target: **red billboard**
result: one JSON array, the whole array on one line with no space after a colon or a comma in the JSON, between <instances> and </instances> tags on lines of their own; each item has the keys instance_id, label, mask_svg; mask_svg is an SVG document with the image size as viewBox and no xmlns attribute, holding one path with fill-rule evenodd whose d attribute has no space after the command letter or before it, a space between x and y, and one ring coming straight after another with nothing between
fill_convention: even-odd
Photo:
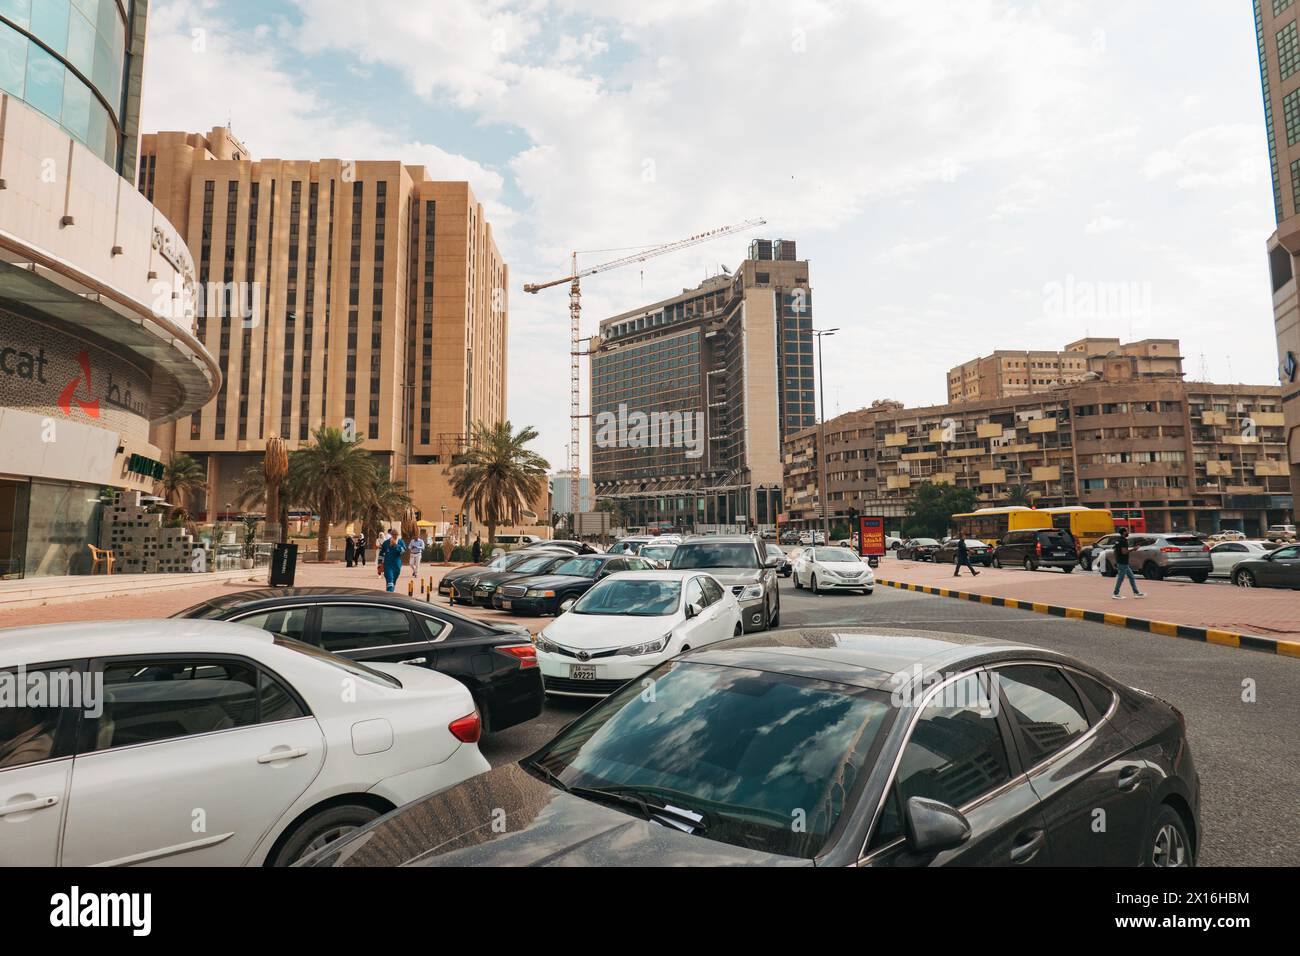
<instances>
[{"instance_id":1,"label":"red billboard","mask_svg":"<svg viewBox=\"0 0 1300 956\"><path fill-rule=\"evenodd\" d=\"M885 526L883 517L874 517L860 516L859 520L858 537L858 553L862 556L880 556L886 554L886 537Z\"/></svg>"}]
</instances>

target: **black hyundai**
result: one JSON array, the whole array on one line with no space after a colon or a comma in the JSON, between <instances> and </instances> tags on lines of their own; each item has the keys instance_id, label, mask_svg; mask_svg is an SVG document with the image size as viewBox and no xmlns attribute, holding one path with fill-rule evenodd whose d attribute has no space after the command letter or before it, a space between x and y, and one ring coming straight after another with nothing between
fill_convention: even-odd
<instances>
[{"instance_id":1,"label":"black hyundai","mask_svg":"<svg viewBox=\"0 0 1300 956\"><path fill-rule=\"evenodd\" d=\"M501 570L475 576L472 593L472 601L475 606L491 608L493 596L499 587L512 581L526 577L550 572L573 557L571 553L537 553L531 555L526 559Z\"/></svg>"},{"instance_id":2,"label":"black hyundai","mask_svg":"<svg viewBox=\"0 0 1300 956\"><path fill-rule=\"evenodd\" d=\"M948 865L1192 866L1201 843L1200 786L1181 713L1169 703L1117 681L1072 658L1039 648L929 632L839 629L766 631L699 648L664 663L586 712L535 753L401 808L332 844L306 863L326 866L777 864L886 867Z\"/></svg>"},{"instance_id":3,"label":"black hyundai","mask_svg":"<svg viewBox=\"0 0 1300 956\"><path fill-rule=\"evenodd\" d=\"M476 620L448 607L373 589L312 587L260 589L223 595L179 612L172 617L234 621L293 638L353 660L423 665L457 679L470 690L486 732L499 731L540 715L545 695L530 633L519 625Z\"/></svg>"},{"instance_id":4,"label":"black hyundai","mask_svg":"<svg viewBox=\"0 0 1300 956\"><path fill-rule=\"evenodd\" d=\"M535 615L563 613L599 579L619 571L632 570L650 570L654 567L648 562L632 555L620 554L576 555L556 566L550 572L517 578L497 588L492 597L492 607L515 614Z\"/></svg>"}]
</instances>

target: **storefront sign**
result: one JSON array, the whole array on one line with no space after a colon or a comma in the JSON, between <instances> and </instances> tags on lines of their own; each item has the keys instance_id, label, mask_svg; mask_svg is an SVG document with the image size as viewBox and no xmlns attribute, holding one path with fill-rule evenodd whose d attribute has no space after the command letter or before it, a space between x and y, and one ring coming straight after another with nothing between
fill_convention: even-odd
<instances>
[{"instance_id":1,"label":"storefront sign","mask_svg":"<svg viewBox=\"0 0 1300 956\"><path fill-rule=\"evenodd\" d=\"M127 461L125 469L128 473L155 480L162 480L165 467L162 463L138 454L131 454Z\"/></svg>"}]
</instances>

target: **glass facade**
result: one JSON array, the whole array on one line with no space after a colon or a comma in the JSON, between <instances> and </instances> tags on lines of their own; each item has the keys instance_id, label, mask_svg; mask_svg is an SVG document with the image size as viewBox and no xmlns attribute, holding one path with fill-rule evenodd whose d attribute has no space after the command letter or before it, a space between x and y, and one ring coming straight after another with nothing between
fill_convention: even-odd
<instances>
[{"instance_id":1,"label":"glass facade","mask_svg":"<svg viewBox=\"0 0 1300 956\"><path fill-rule=\"evenodd\" d=\"M0 88L49 117L116 169L121 143L127 24L116 0L0 0Z\"/></svg>"},{"instance_id":2,"label":"glass facade","mask_svg":"<svg viewBox=\"0 0 1300 956\"><path fill-rule=\"evenodd\" d=\"M100 487L82 484L22 479L0 479L0 579L43 577L91 573L92 561L88 545L98 545L103 504Z\"/></svg>"}]
</instances>

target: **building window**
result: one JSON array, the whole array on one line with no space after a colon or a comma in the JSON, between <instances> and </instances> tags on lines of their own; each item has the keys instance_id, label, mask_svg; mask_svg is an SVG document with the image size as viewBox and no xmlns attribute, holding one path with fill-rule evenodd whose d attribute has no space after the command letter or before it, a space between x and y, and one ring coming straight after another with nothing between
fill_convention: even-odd
<instances>
[{"instance_id":1,"label":"building window","mask_svg":"<svg viewBox=\"0 0 1300 956\"><path fill-rule=\"evenodd\" d=\"M1300 87L1285 96L1283 101L1284 117L1288 146L1292 146L1300 141Z\"/></svg>"},{"instance_id":2,"label":"building window","mask_svg":"<svg viewBox=\"0 0 1300 956\"><path fill-rule=\"evenodd\" d=\"M1297 29L1297 24L1294 20L1276 34L1277 48L1280 78L1284 81L1300 68L1300 33Z\"/></svg>"},{"instance_id":3,"label":"building window","mask_svg":"<svg viewBox=\"0 0 1300 956\"><path fill-rule=\"evenodd\" d=\"M1292 5L1293 0L1272 0L1272 4L1274 16L1277 16Z\"/></svg>"}]
</instances>

